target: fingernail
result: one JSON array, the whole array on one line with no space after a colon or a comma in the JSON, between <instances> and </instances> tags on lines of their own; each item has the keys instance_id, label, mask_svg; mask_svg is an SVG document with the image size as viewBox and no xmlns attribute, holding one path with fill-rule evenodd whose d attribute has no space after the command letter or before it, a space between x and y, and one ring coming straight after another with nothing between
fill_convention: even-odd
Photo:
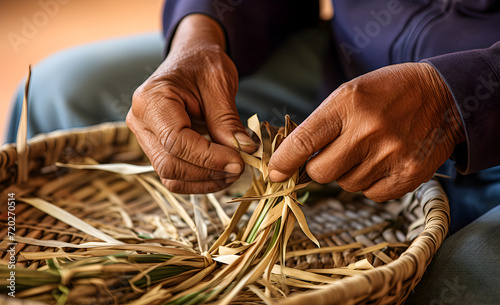
<instances>
[{"instance_id":1,"label":"fingernail","mask_svg":"<svg viewBox=\"0 0 500 305\"><path fill-rule=\"evenodd\" d=\"M282 173L277 170L272 170L269 174L270 179L275 182L281 182L287 179L288 177L288 176Z\"/></svg>"},{"instance_id":2,"label":"fingernail","mask_svg":"<svg viewBox=\"0 0 500 305\"><path fill-rule=\"evenodd\" d=\"M238 148L241 148L241 146L249 146L256 147L257 145L249 136L245 134L240 132L240 133L233 134L240 147Z\"/></svg>"},{"instance_id":3,"label":"fingernail","mask_svg":"<svg viewBox=\"0 0 500 305\"><path fill-rule=\"evenodd\" d=\"M233 174L237 174L241 173L242 169L241 165L237 163L231 163L227 165L226 165L224 169L224 172Z\"/></svg>"}]
</instances>

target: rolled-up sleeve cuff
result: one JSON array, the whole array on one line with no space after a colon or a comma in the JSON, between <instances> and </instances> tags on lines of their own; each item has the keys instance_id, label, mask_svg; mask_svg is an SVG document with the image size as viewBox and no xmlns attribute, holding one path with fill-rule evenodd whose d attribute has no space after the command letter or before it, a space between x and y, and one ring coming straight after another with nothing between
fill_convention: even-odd
<instances>
[{"instance_id":1,"label":"rolled-up sleeve cuff","mask_svg":"<svg viewBox=\"0 0 500 305\"><path fill-rule=\"evenodd\" d=\"M473 50L443 55L423 60L435 68L446 83L453 96L459 111L465 131L466 142L457 146L452 156L456 163L457 170L463 174L468 174L500 164L500 81L497 62L492 64L492 59L500 62L499 50L491 49Z\"/></svg>"},{"instance_id":2,"label":"rolled-up sleeve cuff","mask_svg":"<svg viewBox=\"0 0 500 305\"><path fill-rule=\"evenodd\" d=\"M220 21L214 8L212 1L188 0L184 0L180 1L166 1L163 12L163 30L166 43L165 56L169 52L172 39L180 21L187 16L193 14L203 14L208 16L220 23Z\"/></svg>"}]
</instances>

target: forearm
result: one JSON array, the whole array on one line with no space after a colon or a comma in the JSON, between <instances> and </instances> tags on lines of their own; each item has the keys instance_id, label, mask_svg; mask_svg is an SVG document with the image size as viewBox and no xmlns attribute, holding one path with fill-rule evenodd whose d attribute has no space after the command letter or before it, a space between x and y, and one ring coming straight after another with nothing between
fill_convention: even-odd
<instances>
[{"instance_id":1,"label":"forearm","mask_svg":"<svg viewBox=\"0 0 500 305\"><path fill-rule=\"evenodd\" d=\"M225 50L226 45L224 32L221 27L214 19L202 14L192 14L182 19L178 26L171 43L170 52L176 52L184 49L188 46L192 46L193 44L216 45Z\"/></svg>"},{"instance_id":2,"label":"forearm","mask_svg":"<svg viewBox=\"0 0 500 305\"><path fill-rule=\"evenodd\" d=\"M220 25L225 34L226 50L236 65L240 75L246 75L255 71L281 43L290 34L302 29L316 25L318 20L319 10L317 2L308 0L279 0L275 1L259 0L246 1L240 0L168 0L165 5L163 19L163 25L166 41L166 52L170 52L172 39L176 33L178 26L185 17L194 14L202 14L211 18Z\"/></svg>"}]
</instances>

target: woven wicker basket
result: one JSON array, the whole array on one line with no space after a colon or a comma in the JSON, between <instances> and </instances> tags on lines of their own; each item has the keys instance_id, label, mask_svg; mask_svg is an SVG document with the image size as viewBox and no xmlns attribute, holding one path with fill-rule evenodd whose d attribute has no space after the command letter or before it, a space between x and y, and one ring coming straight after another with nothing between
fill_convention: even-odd
<instances>
[{"instance_id":1,"label":"woven wicker basket","mask_svg":"<svg viewBox=\"0 0 500 305\"><path fill-rule=\"evenodd\" d=\"M302 206L311 229L323 247L339 246L355 242L360 244L359 249L351 249L339 252L290 257L285 265L301 269L327 269L347 266L364 257L376 268L345 277L316 290L298 289L292 290L290 296L279 300L285 304L401 304L420 280L432 258L446 236L449 223L449 210L446 196L436 180L432 180L399 201L380 204L368 200L359 194L350 194L337 189L329 190L329 194ZM78 163L89 157L100 162L136 162L146 161L134 137L124 123L108 123L92 127L74 130L60 131L38 136L28 142L29 180L25 183L17 183L17 165L18 157L15 145L5 145L0 151L0 192L1 203L0 256L6 264L8 244L7 235L6 199L9 193L14 193L16 197L37 197L52 201L57 197L61 207L71 213L84 213L83 220L104 230L108 227L120 228L132 243L140 243L137 232L154 232L156 228L151 224L143 221L147 215L162 215L157 206L140 185L115 174L92 171L78 171L56 168L54 162L69 162ZM93 238L27 204L17 203L16 208L16 236L45 240L56 240L78 244L93 240ZM43 263L26 260L23 253L42 251L54 252L59 249L29 244L17 243L15 251L18 268L38 269ZM69 296L68 303L98 303L129 302L139 295L123 296L118 293L113 297L97 296L93 299L90 291L88 298L75 300ZM289 251L298 251L315 246L297 229L290 239ZM262 304L259 298L245 289L234 303L245 304ZM190 229L180 228L187 239L195 243L195 239ZM386 245L404 242L410 244L408 248L392 248ZM50 303L55 301L31 294L29 299ZM10 297L0 294L0 303L14 301ZM387 246L366 252L362 250L378 244ZM234 210L234 206L228 206L228 215ZM23 294L18 292L16 299L23 298ZM69 252L84 250L64 249ZM206 207L209 214L214 212Z\"/></svg>"}]
</instances>

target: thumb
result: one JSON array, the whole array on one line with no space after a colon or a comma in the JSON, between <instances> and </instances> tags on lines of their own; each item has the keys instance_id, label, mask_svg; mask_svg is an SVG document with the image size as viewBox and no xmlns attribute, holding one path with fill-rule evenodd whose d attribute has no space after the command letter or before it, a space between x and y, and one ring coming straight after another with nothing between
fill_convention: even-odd
<instances>
[{"instance_id":1,"label":"thumb","mask_svg":"<svg viewBox=\"0 0 500 305\"><path fill-rule=\"evenodd\" d=\"M217 143L243 151L247 153L252 153L257 150L258 146L249 136L244 127L237 111L233 96L232 100L227 98L221 100L208 102L205 111L205 118L208 130L212 139ZM211 95L211 99L218 95Z\"/></svg>"}]
</instances>

